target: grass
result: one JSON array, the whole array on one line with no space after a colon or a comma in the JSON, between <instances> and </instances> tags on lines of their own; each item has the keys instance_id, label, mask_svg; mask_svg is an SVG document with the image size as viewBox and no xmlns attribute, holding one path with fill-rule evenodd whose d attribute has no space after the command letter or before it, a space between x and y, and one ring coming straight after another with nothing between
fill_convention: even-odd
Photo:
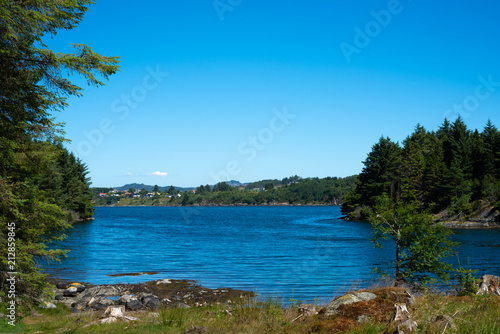
<instances>
[{"instance_id":1,"label":"grass","mask_svg":"<svg viewBox=\"0 0 500 334\"><path fill-rule=\"evenodd\" d=\"M340 315L327 317L322 314L306 317L298 317L298 307L293 303L284 309L280 299L263 301L253 298L247 299L239 304L225 304L185 309L181 308L164 308L155 312L128 312L127 315L137 317L138 321L120 321L110 324L91 324L101 319L102 312L82 313L72 314L66 306L59 304L56 309L37 309L37 315L31 315L16 322L16 327L7 325L5 319L0 319L0 333L35 333L39 334L58 333L212 333L304 333L384 333L393 314L394 310L392 295L396 288L379 287L370 290L379 297L371 301L353 304L343 308ZM418 296L414 307L409 307L410 311L417 322L420 333L500 333L500 296L454 296L435 293L426 293ZM451 317L457 328L438 320L444 316ZM367 321L361 324L357 321L362 313Z\"/></svg>"}]
</instances>

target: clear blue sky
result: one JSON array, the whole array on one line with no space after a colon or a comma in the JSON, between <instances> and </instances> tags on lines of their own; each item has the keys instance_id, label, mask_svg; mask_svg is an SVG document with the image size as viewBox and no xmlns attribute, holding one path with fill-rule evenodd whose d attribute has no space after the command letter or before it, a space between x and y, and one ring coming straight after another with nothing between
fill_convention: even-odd
<instances>
[{"instance_id":1,"label":"clear blue sky","mask_svg":"<svg viewBox=\"0 0 500 334\"><path fill-rule=\"evenodd\" d=\"M160 185L195 186L233 179L245 182L298 175L305 177L347 176L359 173L366 155L382 135L400 142L420 123L429 130L436 130L446 116L453 121L459 108L469 128L482 130L488 119L500 127L500 36L499 4L493 1L327 1L199 0L123 1L97 0L78 27L46 41L56 51L69 52L71 43L85 43L101 54L121 56L121 71L100 88L88 87L80 77L72 80L85 86L84 98L69 98L70 107L54 116L66 123L66 136L73 141L67 146L88 165L94 186L117 186L134 182Z\"/></svg>"}]
</instances>

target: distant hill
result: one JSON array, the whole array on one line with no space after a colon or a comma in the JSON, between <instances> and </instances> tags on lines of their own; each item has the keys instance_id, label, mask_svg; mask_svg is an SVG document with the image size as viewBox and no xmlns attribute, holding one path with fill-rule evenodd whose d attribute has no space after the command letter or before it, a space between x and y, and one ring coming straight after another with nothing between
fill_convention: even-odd
<instances>
[{"instance_id":1,"label":"distant hill","mask_svg":"<svg viewBox=\"0 0 500 334\"><path fill-rule=\"evenodd\" d=\"M137 190L145 189L149 191L153 191L154 185L146 185L142 183L141 184L137 183L130 183L132 184L127 184L123 186L113 188L121 191L125 191L131 188L133 188ZM175 189L183 191L189 191L194 190L197 188L195 187L182 187L174 186ZM165 186L163 187L159 186L159 189L163 192L168 189L171 187L169 186Z\"/></svg>"}]
</instances>

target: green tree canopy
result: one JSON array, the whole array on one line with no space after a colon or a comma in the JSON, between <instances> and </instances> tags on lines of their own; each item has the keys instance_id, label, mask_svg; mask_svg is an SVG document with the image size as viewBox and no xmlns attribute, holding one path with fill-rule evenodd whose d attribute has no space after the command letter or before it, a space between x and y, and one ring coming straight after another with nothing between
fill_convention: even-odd
<instances>
[{"instance_id":1,"label":"green tree canopy","mask_svg":"<svg viewBox=\"0 0 500 334\"><path fill-rule=\"evenodd\" d=\"M409 203L401 201L395 202L391 201L386 194L377 198L377 202L370 218L374 233L373 241L377 246L381 247L380 239L392 239L395 245L395 257L393 262L395 269L395 284L404 282L422 284L431 283L437 281L447 281L452 267L445 259L454 254L453 250L457 244L448 239L453 232L437 222L433 222L429 214L421 211L420 204L416 202Z\"/></svg>"},{"instance_id":2,"label":"green tree canopy","mask_svg":"<svg viewBox=\"0 0 500 334\"><path fill-rule=\"evenodd\" d=\"M56 36L59 30L70 30L77 26L93 1L78 0L14 1L4 0L0 7L0 130L0 192L2 196L0 203L1 239L0 281L5 282L5 276L8 271L6 251L6 225L15 222L16 246L17 294L28 299L34 298L45 290L46 283L36 264L39 258L55 259L65 253L59 250L48 250L47 245L50 241L64 237L51 232L68 227L63 209L68 206L87 215L91 214L91 207L78 207L73 196L85 196L86 167L72 156L64 154L54 145L63 141L61 125L54 121L51 113L65 109L68 96L82 96L82 89L69 80L70 75L81 74L89 85L99 86L103 84L102 79L106 79L118 70L118 57L104 57L83 44L74 44L75 53L58 53L51 50L44 44L44 38ZM43 189L44 179L48 173L56 177L56 182L68 180L68 187L64 192L68 197L51 195ZM4 292L3 284L0 288Z\"/></svg>"}]
</instances>

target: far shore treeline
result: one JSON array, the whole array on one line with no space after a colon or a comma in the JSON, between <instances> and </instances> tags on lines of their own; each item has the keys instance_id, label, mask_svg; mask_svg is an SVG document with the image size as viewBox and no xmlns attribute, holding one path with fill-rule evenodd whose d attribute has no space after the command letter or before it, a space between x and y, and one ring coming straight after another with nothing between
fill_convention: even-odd
<instances>
[{"instance_id":1,"label":"far shore treeline","mask_svg":"<svg viewBox=\"0 0 500 334\"><path fill-rule=\"evenodd\" d=\"M475 211L490 212L500 209L500 132L489 120L482 131L468 129L462 118L458 117L453 123L445 119L437 131L429 131L420 125L416 126L414 132L405 139L401 145L384 136L374 146L364 162L364 167L358 178L356 186L346 197L342 206L342 212L352 219L367 219L378 198L385 195L393 202L417 203L422 211L427 211L433 214L439 214L442 219L461 220L468 219Z\"/></svg>"},{"instance_id":2,"label":"far shore treeline","mask_svg":"<svg viewBox=\"0 0 500 334\"><path fill-rule=\"evenodd\" d=\"M130 188L126 190L122 187L117 189L111 188L92 188L94 199L94 205L121 205L125 206L132 205L150 205L155 206L170 205L174 206L185 205L284 205L340 205L347 193L353 189L356 183L356 175L344 178L331 177L323 178L302 178L298 176L277 180L264 180L243 185L238 182L220 182L214 185L201 185L197 188L181 190L173 186L166 188L155 187L140 185L141 189Z\"/></svg>"}]
</instances>

